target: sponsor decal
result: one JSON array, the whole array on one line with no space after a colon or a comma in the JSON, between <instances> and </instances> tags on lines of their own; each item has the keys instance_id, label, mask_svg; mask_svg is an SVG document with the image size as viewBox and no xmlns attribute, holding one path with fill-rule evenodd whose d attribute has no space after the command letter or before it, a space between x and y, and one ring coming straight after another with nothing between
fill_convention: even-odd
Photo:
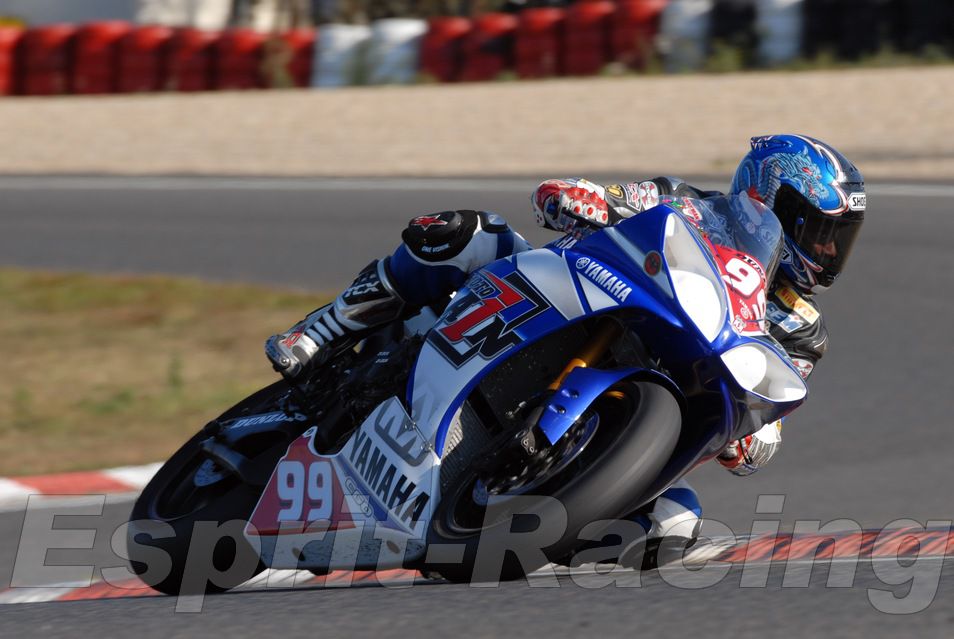
<instances>
[{"instance_id":1,"label":"sponsor decal","mask_svg":"<svg viewBox=\"0 0 954 639\"><path fill-rule=\"evenodd\" d=\"M691 199L687 198L674 198L666 196L660 199L660 203L665 203L679 210L686 219L697 228L702 229L701 223L703 218L701 213L696 207Z\"/></svg>"},{"instance_id":2,"label":"sponsor decal","mask_svg":"<svg viewBox=\"0 0 954 639\"><path fill-rule=\"evenodd\" d=\"M414 218L410 223L410 226L415 226L423 228L426 232L431 226L442 226L447 225L447 222L441 219L440 217L432 215L425 215Z\"/></svg>"},{"instance_id":3,"label":"sponsor decal","mask_svg":"<svg viewBox=\"0 0 954 639\"><path fill-rule=\"evenodd\" d=\"M727 286L733 319L732 326L741 335L766 333L765 319L767 308L765 273L760 263L752 257L735 249L710 243L716 256L722 277Z\"/></svg>"},{"instance_id":4,"label":"sponsor decal","mask_svg":"<svg viewBox=\"0 0 954 639\"><path fill-rule=\"evenodd\" d=\"M628 183L624 185L625 194L625 198L628 203L634 206L639 210L640 209L639 190L638 192L639 186L637 183Z\"/></svg>"},{"instance_id":5,"label":"sponsor decal","mask_svg":"<svg viewBox=\"0 0 954 639\"><path fill-rule=\"evenodd\" d=\"M376 280L360 282L360 281L356 282L342 293L342 298L348 300L372 293L378 293L382 291L378 286L378 281Z\"/></svg>"},{"instance_id":6,"label":"sponsor decal","mask_svg":"<svg viewBox=\"0 0 954 639\"><path fill-rule=\"evenodd\" d=\"M617 184L613 184L606 187L606 193L614 197L619 198L624 198L624 192L622 186Z\"/></svg>"},{"instance_id":7,"label":"sponsor decal","mask_svg":"<svg viewBox=\"0 0 954 639\"><path fill-rule=\"evenodd\" d=\"M431 496L421 487L401 472L401 467L392 460L389 451L371 438L366 432L359 430L353 436L349 459L354 470L359 473L364 483L387 509L396 515L398 520L409 529L414 530L421 518ZM427 456L425 451L421 461Z\"/></svg>"},{"instance_id":8,"label":"sponsor decal","mask_svg":"<svg viewBox=\"0 0 954 639\"><path fill-rule=\"evenodd\" d=\"M489 361L523 341L515 329L552 307L547 301L518 270L500 277L487 270L473 274L467 285L470 290L453 301L445 313L444 326L430 333L428 340L455 368L459 368L477 356Z\"/></svg>"},{"instance_id":9,"label":"sponsor decal","mask_svg":"<svg viewBox=\"0 0 954 639\"><path fill-rule=\"evenodd\" d=\"M810 324L814 323L819 319L820 315L819 311L812 306L793 290L788 287L780 287L775 294L778 299L786 306Z\"/></svg>"},{"instance_id":10,"label":"sponsor decal","mask_svg":"<svg viewBox=\"0 0 954 639\"><path fill-rule=\"evenodd\" d=\"M857 212L866 210L866 194L854 192L848 195L848 208L852 211Z\"/></svg>"},{"instance_id":11,"label":"sponsor decal","mask_svg":"<svg viewBox=\"0 0 954 639\"><path fill-rule=\"evenodd\" d=\"M429 460L431 449L414 425L397 399L393 399L380 406L354 434L346 448L334 456L324 457L316 452L313 439L317 431L316 426L294 441L278 464L251 519L254 529L261 535L291 534L352 528L357 521L376 521L392 528L422 535L427 509L432 500L427 479L432 468Z\"/></svg>"},{"instance_id":12,"label":"sponsor decal","mask_svg":"<svg viewBox=\"0 0 954 639\"><path fill-rule=\"evenodd\" d=\"M579 258L576 264L577 270L581 272L589 279L598 285L613 296L620 302L624 302L632 290L627 282L602 265L588 258Z\"/></svg>"},{"instance_id":13,"label":"sponsor decal","mask_svg":"<svg viewBox=\"0 0 954 639\"><path fill-rule=\"evenodd\" d=\"M295 345L304 333L301 331L294 331L279 342L285 346L290 348Z\"/></svg>"},{"instance_id":14,"label":"sponsor decal","mask_svg":"<svg viewBox=\"0 0 954 639\"><path fill-rule=\"evenodd\" d=\"M651 251L647 255L643 266L646 273L651 277L656 275L660 272L662 263L662 258L659 253L655 251Z\"/></svg>"},{"instance_id":15,"label":"sponsor decal","mask_svg":"<svg viewBox=\"0 0 954 639\"><path fill-rule=\"evenodd\" d=\"M805 327L804 320L793 313L789 315L777 325L780 327L787 333L791 334Z\"/></svg>"},{"instance_id":16,"label":"sponsor decal","mask_svg":"<svg viewBox=\"0 0 954 639\"><path fill-rule=\"evenodd\" d=\"M304 419L303 416L287 414L281 411L276 411L269 413L241 418L232 423L228 428L240 428L255 425L259 425L273 423L294 421Z\"/></svg>"},{"instance_id":17,"label":"sponsor decal","mask_svg":"<svg viewBox=\"0 0 954 639\"><path fill-rule=\"evenodd\" d=\"M424 253L439 253L450 248L450 243L446 243L441 245L432 247L430 246L421 246L418 250Z\"/></svg>"},{"instance_id":18,"label":"sponsor decal","mask_svg":"<svg viewBox=\"0 0 954 639\"><path fill-rule=\"evenodd\" d=\"M799 316L793 312L791 313L778 307L775 303L770 301L767 305L767 318L769 322L780 327L787 333L792 333L806 326L806 322Z\"/></svg>"},{"instance_id":19,"label":"sponsor decal","mask_svg":"<svg viewBox=\"0 0 954 639\"><path fill-rule=\"evenodd\" d=\"M579 241L578 236L572 235L567 235L551 244L552 246L559 249L569 249L576 245Z\"/></svg>"},{"instance_id":20,"label":"sponsor decal","mask_svg":"<svg viewBox=\"0 0 954 639\"><path fill-rule=\"evenodd\" d=\"M642 210L646 210L656 206L659 202L659 194L658 187L653 181L647 181L639 184L638 189L638 199Z\"/></svg>"},{"instance_id":21,"label":"sponsor decal","mask_svg":"<svg viewBox=\"0 0 954 639\"><path fill-rule=\"evenodd\" d=\"M377 268L378 263L376 262L371 266L367 267L345 291L341 295L344 301L350 304L355 304L379 298L387 295L381 286L381 282L378 277Z\"/></svg>"}]
</instances>

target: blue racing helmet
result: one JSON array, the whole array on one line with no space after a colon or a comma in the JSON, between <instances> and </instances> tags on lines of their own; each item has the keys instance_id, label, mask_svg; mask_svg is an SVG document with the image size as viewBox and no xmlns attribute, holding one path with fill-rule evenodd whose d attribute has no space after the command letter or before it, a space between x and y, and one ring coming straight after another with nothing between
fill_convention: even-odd
<instances>
[{"instance_id":1,"label":"blue racing helmet","mask_svg":"<svg viewBox=\"0 0 954 639\"><path fill-rule=\"evenodd\" d=\"M786 276L796 285L806 291L824 290L831 285L844 268L862 224L866 205L864 178L858 169L834 148L816 139L797 135L774 135L752 138L750 151L740 163L732 183L731 194L745 193L769 206L780 220L785 236L781 267Z\"/></svg>"}]
</instances>

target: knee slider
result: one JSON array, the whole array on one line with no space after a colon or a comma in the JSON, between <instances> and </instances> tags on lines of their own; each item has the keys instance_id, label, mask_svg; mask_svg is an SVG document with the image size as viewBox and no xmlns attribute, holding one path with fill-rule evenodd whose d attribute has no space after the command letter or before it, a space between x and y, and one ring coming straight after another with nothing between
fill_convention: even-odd
<instances>
[{"instance_id":1,"label":"knee slider","mask_svg":"<svg viewBox=\"0 0 954 639\"><path fill-rule=\"evenodd\" d=\"M455 210L420 216L412 219L402 234L402 239L407 247L415 257L428 262L439 262L451 259L460 254L472 239L477 231L481 213L471 210Z\"/></svg>"}]
</instances>

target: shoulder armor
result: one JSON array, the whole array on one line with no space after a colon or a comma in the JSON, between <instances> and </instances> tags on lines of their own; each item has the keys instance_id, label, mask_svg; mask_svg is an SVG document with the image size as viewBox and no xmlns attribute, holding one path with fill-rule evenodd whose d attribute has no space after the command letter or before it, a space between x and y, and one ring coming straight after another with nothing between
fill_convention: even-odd
<instances>
[{"instance_id":1,"label":"shoulder armor","mask_svg":"<svg viewBox=\"0 0 954 639\"><path fill-rule=\"evenodd\" d=\"M478 226L478 212L471 210L448 211L419 216L412 219L402 234L402 239L410 251L417 257L425 261L439 262L453 258L460 253L474 235Z\"/></svg>"},{"instance_id":2,"label":"shoulder armor","mask_svg":"<svg viewBox=\"0 0 954 639\"><path fill-rule=\"evenodd\" d=\"M507 221L501 216L495 213L484 211L479 211L477 214L480 220L480 225L483 231L491 233L503 233L510 229L509 228Z\"/></svg>"}]
</instances>

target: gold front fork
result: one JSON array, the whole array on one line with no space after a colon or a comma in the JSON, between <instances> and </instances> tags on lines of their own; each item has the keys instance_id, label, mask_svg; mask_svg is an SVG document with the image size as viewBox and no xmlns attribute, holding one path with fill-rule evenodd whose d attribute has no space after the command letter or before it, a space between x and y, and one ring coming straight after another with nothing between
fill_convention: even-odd
<instances>
[{"instance_id":1,"label":"gold front fork","mask_svg":"<svg viewBox=\"0 0 954 639\"><path fill-rule=\"evenodd\" d=\"M549 385L548 390L553 391L558 389L568 374L577 367L588 367L596 363L622 334L623 328L620 323L608 317L603 317L599 321L595 329L579 353L571 359L558 377Z\"/></svg>"}]
</instances>

